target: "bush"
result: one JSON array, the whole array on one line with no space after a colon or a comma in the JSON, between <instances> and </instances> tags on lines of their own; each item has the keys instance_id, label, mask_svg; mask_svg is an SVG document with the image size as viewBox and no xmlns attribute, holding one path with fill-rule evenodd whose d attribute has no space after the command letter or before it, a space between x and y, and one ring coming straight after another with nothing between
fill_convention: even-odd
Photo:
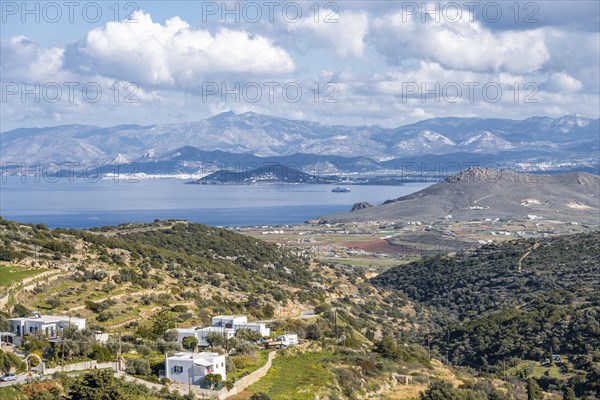
<instances>
[{"instance_id":1,"label":"bush","mask_svg":"<svg viewBox=\"0 0 600 400\"><path fill-rule=\"evenodd\" d=\"M320 328L318 324L314 323L309 325L308 325L306 329L306 337L307 339L318 340L322 337L322 333Z\"/></svg>"},{"instance_id":2,"label":"bush","mask_svg":"<svg viewBox=\"0 0 600 400\"><path fill-rule=\"evenodd\" d=\"M142 344L137 347L137 353L141 355L143 357L149 357L152 353L152 349L150 346L143 344Z\"/></svg>"},{"instance_id":3,"label":"bush","mask_svg":"<svg viewBox=\"0 0 600 400\"><path fill-rule=\"evenodd\" d=\"M236 354L247 355L254 355L258 349L257 345L254 344L246 341L241 341L235 348L235 352Z\"/></svg>"},{"instance_id":4,"label":"bush","mask_svg":"<svg viewBox=\"0 0 600 400\"><path fill-rule=\"evenodd\" d=\"M252 357L248 355L238 355L240 356L235 356L231 357L232 360L236 368L243 368L251 364L252 362Z\"/></svg>"},{"instance_id":5,"label":"bush","mask_svg":"<svg viewBox=\"0 0 600 400\"><path fill-rule=\"evenodd\" d=\"M92 355L91 353L91 358L99 362L108 362L112 360L113 359L113 355L110 351L110 350L96 343L93 346Z\"/></svg>"},{"instance_id":6,"label":"bush","mask_svg":"<svg viewBox=\"0 0 600 400\"><path fill-rule=\"evenodd\" d=\"M151 375L152 371L149 361L144 359L128 359L127 362L125 371L129 374L134 375L139 375L144 376Z\"/></svg>"},{"instance_id":7,"label":"bush","mask_svg":"<svg viewBox=\"0 0 600 400\"><path fill-rule=\"evenodd\" d=\"M262 392L260 392L253 394L250 398L250 400L270 400L270 397L266 395L266 394Z\"/></svg>"},{"instance_id":8,"label":"bush","mask_svg":"<svg viewBox=\"0 0 600 400\"><path fill-rule=\"evenodd\" d=\"M235 362L233 361L231 357L226 357L226 372L228 373L232 373L236 371L237 369Z\"/></svg>"}]
</instances>

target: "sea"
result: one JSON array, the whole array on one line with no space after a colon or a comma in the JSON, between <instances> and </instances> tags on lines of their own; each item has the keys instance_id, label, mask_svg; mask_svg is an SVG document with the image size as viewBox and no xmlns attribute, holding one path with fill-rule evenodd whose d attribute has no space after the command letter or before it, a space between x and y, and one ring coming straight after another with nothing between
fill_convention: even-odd
<instances>
[{"instance_id":1,"label":"sea","mask_svg":"<svg viewBox=\"0 0 600 400\"><path fill-rule=\"evenodd\" d=\"M364 201L376 204L424 189L432 183L408 183L397 186L369 185L346 185L351 191L347 193L333 193L333 185L301 184L238 184L198 185L186 184L182 179L101 180L67 179L47 180L31 177L5 176L0 178L0 215L5 219L26 223L43 223L50 227L75 228L88 228L134 222L151 222L157 219L180 219L216 226L250 226L303 224L306 220L329 214L349 211L354 203Z\"/></svg>"}]
</instances>

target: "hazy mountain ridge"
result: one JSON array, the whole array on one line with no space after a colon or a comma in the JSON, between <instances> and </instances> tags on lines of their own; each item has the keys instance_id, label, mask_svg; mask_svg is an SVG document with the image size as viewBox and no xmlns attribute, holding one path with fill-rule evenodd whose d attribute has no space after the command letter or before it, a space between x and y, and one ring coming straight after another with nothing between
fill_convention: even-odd
<instances>
[{"instance_id":1,"label":"hazy mountain ridge","mask_svg":"<svg viewBox=\"0 0 600 400\"><path fill-rule=\"evenodd\" d=\"M194 161L185 158L183 153L176 155L177 149L193 147L203 151L218 151L245 155L244 163L253 156L270 157L292 156L299 153L325 156L358 157L381 161L426 154L441 155L459 153L482 154L529 151L530 157L545 157L550 160L559 159L580 159L597 155L600 120L571 115L558 118L535 117L520 121L504 119L460 118L435 118L408 125L390 129L373 126L330 126L311 121L291 120L248 112L243 114L227 112L198 122L142 126L138 125L122 125L106 128L84 125L68 125L44 128L22 128L2 133L0 146L2 163L59 163L69 162L109 164L113 161L144 162L167 157L180 162Z\"/></svg>"}]
</instances>

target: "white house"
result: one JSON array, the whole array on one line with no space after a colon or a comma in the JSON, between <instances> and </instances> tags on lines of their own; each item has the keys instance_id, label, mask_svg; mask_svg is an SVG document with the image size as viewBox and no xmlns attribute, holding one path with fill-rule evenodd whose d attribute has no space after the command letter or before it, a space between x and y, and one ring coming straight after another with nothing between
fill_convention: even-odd
<instances>
[{"instance_id":1,"label":"white house","mask_svg":"<svg viewBox=\"0 0 600 400\"><path fill-rule=\"evenodd\" d=\"M277 341L280 341L282 346L291 346L298 345L298 342L299 343L297 334L285 334L277 337Z\"/></svg>"},{"instance_id":2,"label":"white house","mask_svg":"<svg viewBox=\"0 0 600 400\"><path fill-rule=\"evenodd\" d=\"M206 339L209 333L217 333L223 335L224 338L228 340L234 336L235 332L233 329L230 329L218 327L211 327L207 327L177 328L176 330L178 334L178 342L181 343L184 337L192 336L196 337L199 346L205 347L210 345Z\"/></svg>"},{"instance_id":3,"label":"white house","mask_svg":"<svg viewBox=\"0 0 600 400\"><path fill-rule=\"evenodd\" d=\"M10 318L8 320L10 324L9 332L14 334L13 343L19 347L22 343L23 337L28 334L36 334L45 336L49 338L53 338L60 337L65 328L69 326L75 327L79 330L85 329L86 325L86 320L82 318L78 318L66 316L41 315L35 312L31 317Z\"/></svg>"},{"instance_id":4,"label":"white house","mask_svg":"<svg viewBox=\"0 0 600 400\"><path fill-rule=\"evenodd\" d=\"M246 316L221 315L212 318L212 323L213 327L224 327L236 331L240 329L248 329L257 332L259 332L262 337L268 337L270 334L270 328L267 328L264 323L254 322L249 323Z\"/></svg>"},{"instance_id":5,"label":"white house","mask_svg":"<svg viewBox=\"0 0 600 400\"><path fill-rule=\"evenodd\" d=\"M197 338L199 346L205 347L210 345L206 340L207 335L212 332L218 333L224 336L227 340L233 337L239 329L248 329L259 333L262 337L266 337L270 336L270 329L264 323L252 322L248 322L246 316L221 315L212 318L212 326L185 328L177 328L178 340L181 344L183 338L189 336L193 336Z\"/></svg>"},{"instance_id":6,"label":"white house","mask_svg":"<svg viewBox=\"0 0 600 400\"><path fill-rule=\"evenodd\" d=\"M222 327L232 329L237 325L243 324L247 324L247 317L245 316L221 315L220 316L216 316L212 318L212 326L217 327Z\"/></svg>"},{"instance_id":7,"label":"white house","mask_svg":"<svg viewBox=\"0 0 600 400\"><path fill-rule=\"evenodd\" d=\"M167 378L172 381L187 384L199 385L204 379L207 374L220 374L224 382L226 378L225 356L212 352L195 353L191 352L181 352L165 359L165 373Z\"/></svg>"}]
</instances>

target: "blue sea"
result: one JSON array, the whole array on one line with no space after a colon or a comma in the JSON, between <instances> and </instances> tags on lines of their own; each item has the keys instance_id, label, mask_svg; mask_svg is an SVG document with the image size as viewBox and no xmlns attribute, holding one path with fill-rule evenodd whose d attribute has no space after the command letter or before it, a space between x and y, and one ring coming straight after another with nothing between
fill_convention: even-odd
<instances>
[{"instance_id":1,"label":"blue sea","mask_svg":"<svg viewBox=\"0 0 600 400\"><path fill-rule=\"evenodd\" d=\"M350 185L351 193L332 193L333 185L285 185L271 184L249 185L189 185L180 179L150 179L128 182L121 180L103 180L92 182L81 179L64 179L52 182L31 177L3 177L0 183L0 215L6 219L27 223L43 223L50 227L85 228L133 222L151 222L155 219L182 219L215 226L242 226L300 224L309 219L333 213L348 211L355 202L368 201L376 204L421 190L432 183L409 183L399 186Z\"/></svg>"}]
</instances>

